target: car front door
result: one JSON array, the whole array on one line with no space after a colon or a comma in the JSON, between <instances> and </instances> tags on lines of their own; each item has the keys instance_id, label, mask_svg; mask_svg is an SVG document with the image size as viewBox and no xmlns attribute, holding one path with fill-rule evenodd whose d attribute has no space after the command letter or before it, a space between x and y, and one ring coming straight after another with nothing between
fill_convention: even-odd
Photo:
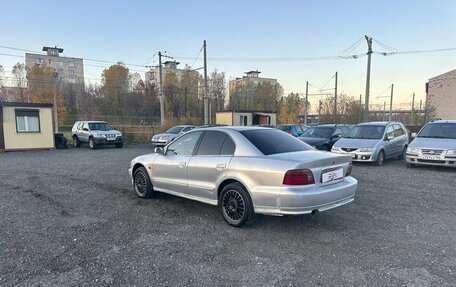
<instances>
[{"instance_id":1,"label":"car front door","mask_svg":"<svg viewBox=\"0 0 456 287\"><path fill-rule=\"evenodd\" d=\"M79 137L80 141L84 142L88 142L89 134L90 136L90 131L89 126L87 122L84 122L80 131L80 135Z\"/></svg>"},{"instance_id":2,"label":"car front door","mask_svg":"<svg viewBox=\"0 0 456 287\"><path fill-rule=\"evenodd\" d=\"M234 154L235 145L230 136L223 132L219 131L206 131L195 154L190 160L188 167L188 191L189 195L208 200L217 200L217 194L216 189L217 185L227 172L231 160Z\"/></svg>"},{"instance_id":3,"label":"car front door","mask_svg":"<svg viewBox=\"0 0 456 287\"><path fill-rule=\"evenodd\" d=\"M188 163L194 152L197 143L203 131L199 131L193 132L184 135L166 147L164 155L159 155L154 162L152 172L153 183L155 188L159 191L163 191L171 193L176 193L187 194L187 179Z\"/></svg>"},{"instance_id":4,"label":"car front door","mask_svg":"<svg viewBox=\"0 0 456 287\"><path fill-rule=\"evenodd\" d=\"M385 153L385 157L388 158L394 156L395 150L395 146L394 129L393 125L388 125L386 131L384 141Z\"/></svg>"}]
</instances>

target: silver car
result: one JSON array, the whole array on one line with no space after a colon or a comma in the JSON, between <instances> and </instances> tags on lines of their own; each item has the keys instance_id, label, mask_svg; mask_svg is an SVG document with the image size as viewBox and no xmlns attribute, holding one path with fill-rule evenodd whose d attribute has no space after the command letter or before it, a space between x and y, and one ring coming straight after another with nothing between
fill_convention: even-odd
<instances>
[{"instance_id":1,"label":"silver car","mask_svg":"<svg viewBox=\"0 0 456 287\"><path fill-rule=\"evenodd\" d=\"M75 148L79 147L83 143L87 143L91 149L95 149L99 146L104 145L113 145L117 148L123 148L123 136L121 132L116 130L108 123L104 121L77 121L72 128L72 133L73 145Z\"/></svg>"},{"instance_id":2,"label":"silver car","mask_svg":"<svg viewBox=\"0 0 456 287\"><path fill-rule=\"evenodd\" d=\"M157 147L155 153L137 157L131 161L129 172L136 194L142 198L152 197L156 192L168 193L220 207L223 217L230 225L240 226L252 219L255 213L274 215L295 215L313 213L341 206L353 201L358 181L350 176L351 168L351 157L318 151L303 142L276 129L256 127L217 127L195 129L179 137L163 149Z\"/></svg>"},{"instance_id":3,"label":"silver car","mask_svg":"<svg viewBox=\"0 0 456 287\"><path fill-rule=\"evenodd\" d=\"M366 123L358 124L349 131L348 134L334 144L331 151L337 153L350 155L353 161L369 162L380 167L383 164L385 159L396 157L400 159L405 158L405 153L408 146L408 134L407 130L401 122L368 122Z\"/></svg>"},{"instance_id":4,"label":"silver car","mask_svg":"<svg viewBox=\"0 0 456 287\"><path fill-rule=\"evenodd\" d=\"M456 120L439 120L428 123L423 127L409 146L406 153L406 160L408 168L417 165L430 165L441 166L456 167Z\"/></svg>"},{"instance_id":5,"label":"silver car","mask_svg":"<svg viewBox=\"0 0 456 287\"><path fill-rule=\"evenodd\" d=\"M152 137L151 139L151 143L156 146L164 146L171 142L177 137L182 134L187 132L195 128L197 126L189 125L178 125L180 126L175 126L169 129L164 133L157 134Z\"/></svg>"}]
</instances>

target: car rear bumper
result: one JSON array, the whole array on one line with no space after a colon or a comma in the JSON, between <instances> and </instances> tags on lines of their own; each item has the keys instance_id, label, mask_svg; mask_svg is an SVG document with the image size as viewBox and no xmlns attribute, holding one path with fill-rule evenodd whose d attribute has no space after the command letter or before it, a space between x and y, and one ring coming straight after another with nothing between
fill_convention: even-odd
<instances>
[{"instance_id":1,"label":"car rear bumper","mask_svg":"<svg viewBox=\"0 0 456 287\"><path fill-rule=\"evenodd\" d=\"M406 162L410 164L419 165L437 166L454 167L456 168L456 158L452 158L440 157L440 159L427 159L423 157L415 155L406 154Z\"/></svg>"},{"instance_id":2,"label":"car rear bumper","mask_svg":"<svg viewBox=\"0 0 456 287\"><path fill-rule=\"evenodd\" d=\"M258 213L273 215L300 215L320 211L324 211L344 205L353 201L354 199L358 183L357 180L350 176L337 183L324 186L319 186L315 185L302 187L288 186L282 187L279 194L273 194L269 193L269 196L276 196L278 200L277 199L278 206L274 207L260 206L255 205L255 212Z\"/></svg>"}]
</instances>

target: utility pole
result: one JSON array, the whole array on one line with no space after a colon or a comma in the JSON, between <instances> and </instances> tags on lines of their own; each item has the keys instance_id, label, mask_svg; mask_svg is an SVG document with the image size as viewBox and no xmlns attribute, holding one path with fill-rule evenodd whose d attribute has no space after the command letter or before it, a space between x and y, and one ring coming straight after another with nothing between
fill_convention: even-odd
<instances>
[{"instance_id":1,"label":"utility pole","mask_svg":"<svg viewBox=\"0 0 456 287\"><path fill-rule=\"evenodd\" d=\"M165 120L164 101L163 89L162 72L162 58L161 60L162 55L161 52L158 52L159 60L159 92L160 110L160 118L161 124L162 126L165 124Z\"/></svg>"},{"instance_id":2,"label":"utility pole","mask_svg":"<svg viewBox=\"0 0 456 287\"><path fill-rule=\"evenodd\" d=\"M337 86L338 76L338 72L336 72L335 75L335 90L334 107L334 123L337 123Z\"/></svg>"},{"instance_id":3,"label":"utility pole","mask_svg":"<svg viewBox=\"0 0 456 287\"><path fill-rule=\"evenodd\" d=\"M308 81L306 81L306 93L305 102L304 119L304 125L307 125L308 109Z\"/></svg>"},{"instance_id":4,"label":"utility pole","mask_svg":"<svg viewBox=\"0 0 456 287\"><path fill-rule=\"evenodd\" d=\"M359 102L359 123L361 123L363 111L362 104L362 96L360 93Z\"/></svg>"},{"instance_id":5,"label":"utility pole","mask_svg":"<svg viewBox=\"0 0 456 287\"><path fill-rule=\"evenodd\" d=\"M319 104L318 115L318 123L322 122L321 121L321 114L322 104L322 100L319 100Z\"/></svg>"},{"instance_id":6,"label":"utility pole","mask_svg":"<svg viewBox=\"0 0 456 287\"><path fill-rule=\"evenodd\" d=\"M422 113L423 115L422 110L422 99L420 99L420 115L419 120L420 118L419 122L420 126L422 122L421 118L422 120Z\"/></svg>"},{"instance_id":7,"label":"utility pole","mask_svg":"<svg viewBox=\"0 0 456 287\"><path fill-rule=\"evenodd\" d=\"M208 124L208 117L209 119L208 110L208 90L207 71L207 54L206 45L206 41L205 39L203 43L204 55L204 123L207 124Z\"/></svg>"},{"instance_id":8,"label":"utility pole","mask_svg":"<svg viewBox=\"0 0 456 287\"><path fill-rule=\"evenodd\" d=\"M411 120L410 124L413 125L414 123L414 107L415 97L415 93L413 93L412 97L412 101L411 116Z\"/></svg>"},{"instance_id":9,"label":"utility pole","mask_svg":"<svg viewBox=\"0 0 456 287\"><path fill-rule=\"evenodd\" d=\"M386 101L384 101L383 114L382 121L385 121L386 113Z\"/></svg>"},{"instance_id":10,"label":"utility pole","mask_svg":"<svg viewBox=\"0 0 456 287\"><path fill-rule=\"evenodd\" d=\"M54 117L55 129L55 133L57 133L59 132L58 123L58 114L57 99L56 90L58 74L57 71L56 72L54 68L53 77L54 77L53 94L53 103Z\"/></svg>"},{"instance_id":11,"label":"utility pole","mask_svg":"<svg viewBox=\"0 0 456 287\"><path fill-rule=\"evenodd\" d=\"M184 89L184 109L185 117L187 117L188 116L187 111L187 94L188 90L186 86Z\"/></svg>"},{"instance_id":12,"label":"utility pole","mask_svg":"<svg viewBox=\"0 0 456 287\"><path fill-rule=\"evenodd\" d=\"M367 42L368 48L368 53L367 51L368 58L367 67L366 86L365 100L364 117L363 119L366 123L369 119L369 101L370 81L370 75L371 65L372 45L372 37L369 38L366 34L365 38Z\"/></svg>"},{"instance_id":13,"label":"utility pole","mask_svg":"<svg viewBox=\"0 0 456 287\"><path fill-rule=\"evenodd\" d=\"M392 110L393 96L393 92L394 84L392 84L391 87L391 94L390 105L389 120L390 122L392 118Z\"/></svg>"}]
</instances>

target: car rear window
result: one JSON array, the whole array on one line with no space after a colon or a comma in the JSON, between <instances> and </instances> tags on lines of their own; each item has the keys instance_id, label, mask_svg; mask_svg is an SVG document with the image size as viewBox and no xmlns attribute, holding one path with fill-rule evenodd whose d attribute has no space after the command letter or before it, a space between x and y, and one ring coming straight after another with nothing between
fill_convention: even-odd
<instances>
[{"instance_id":1,"label":"car rear window","mask_svg":"<svg viewBox=\"0 0 456 287\"><path fill-rule=\"evenodd\" d=\"M251 130L239 131L245 137L261 152L265 155L300 151L304 151L312 149L310 146L298 139L280 131L272 129L264 129L260 130Z\"/></svg>"}]
</instances>

